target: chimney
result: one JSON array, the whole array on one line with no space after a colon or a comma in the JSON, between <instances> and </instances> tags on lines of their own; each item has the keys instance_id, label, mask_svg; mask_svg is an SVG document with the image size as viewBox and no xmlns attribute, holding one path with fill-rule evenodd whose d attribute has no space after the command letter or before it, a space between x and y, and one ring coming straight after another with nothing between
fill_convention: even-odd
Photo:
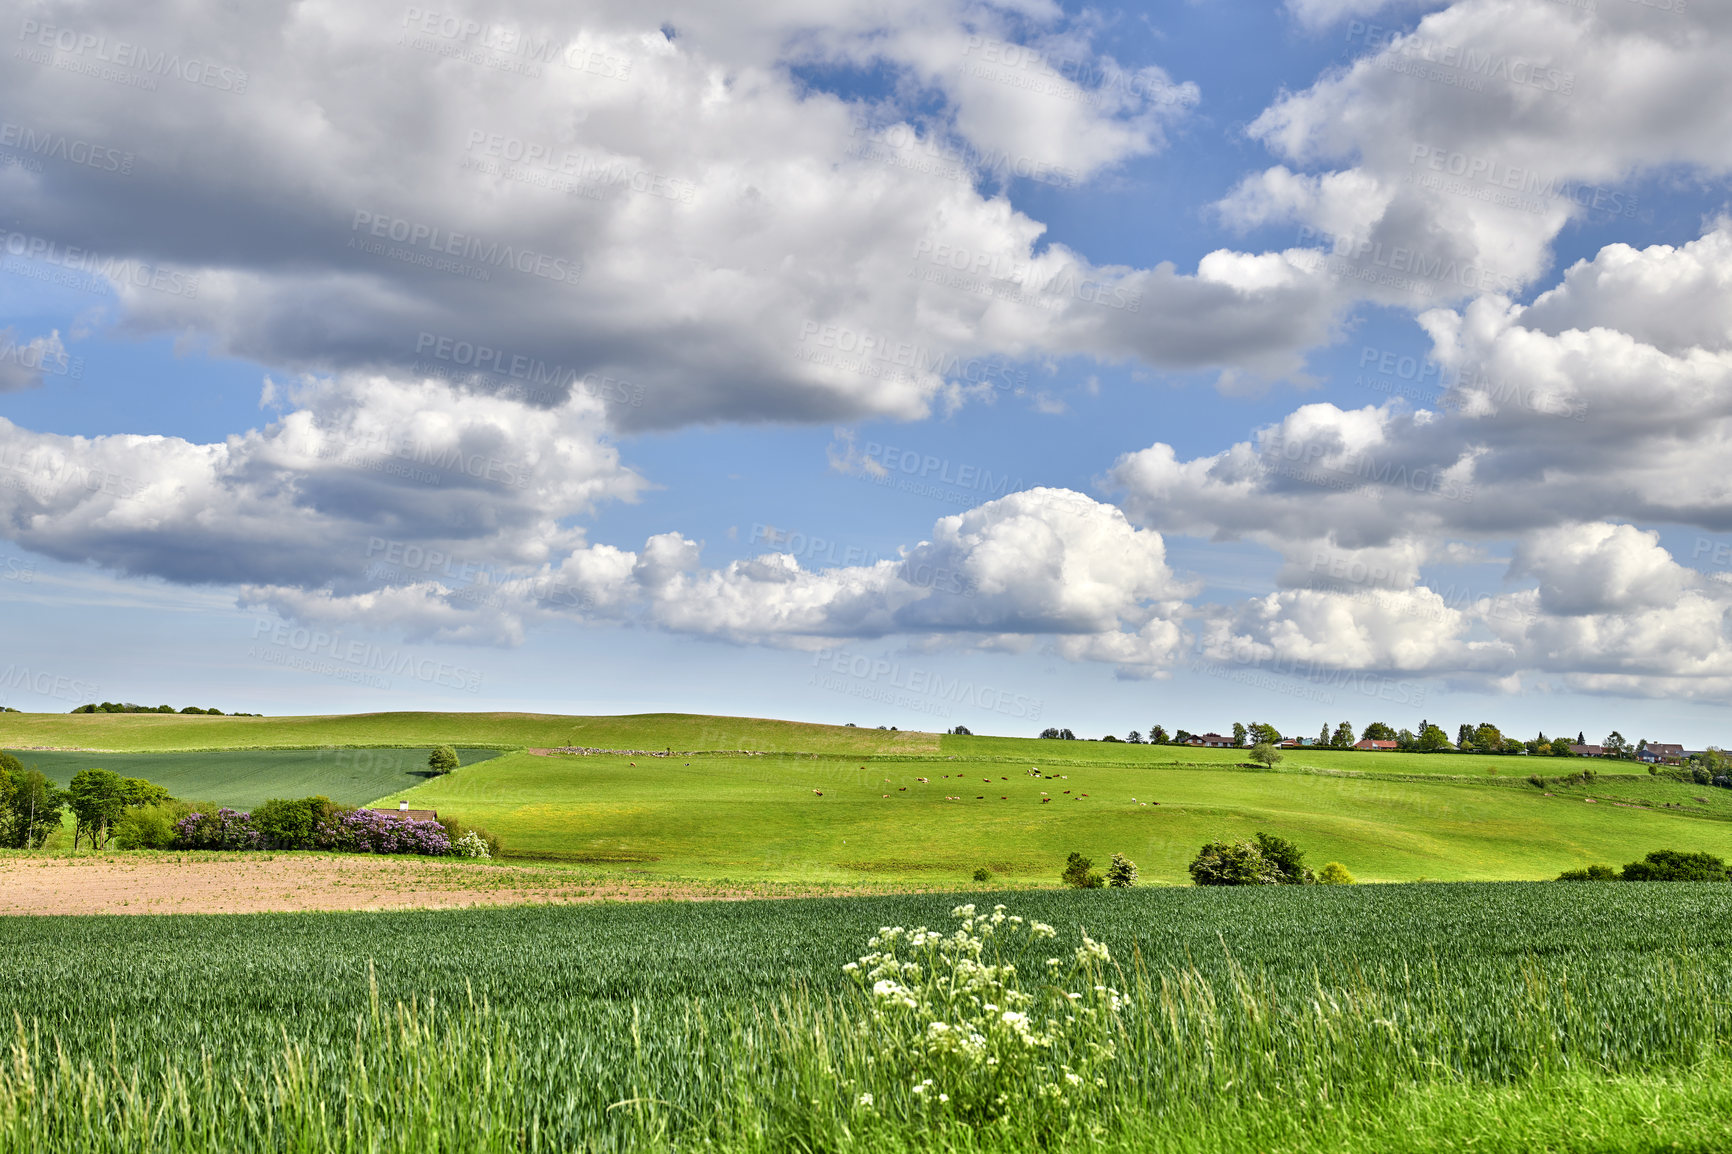
<instances>
[{"instance_id":1,"label":"chimney","mask_svg":"<svg viewBox=\"0 0 1732 1154\"><path fill-rule=\"evenodd\" d=\"M406 812L409 808L409 803L405 800L399 802L399 812Z\"/></svg>"}]
</instances>

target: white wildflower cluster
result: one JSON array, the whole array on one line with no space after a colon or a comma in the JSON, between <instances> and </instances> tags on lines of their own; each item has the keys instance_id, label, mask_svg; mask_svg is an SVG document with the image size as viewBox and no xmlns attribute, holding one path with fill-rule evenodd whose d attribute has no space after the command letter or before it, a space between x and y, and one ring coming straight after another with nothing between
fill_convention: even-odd
<instances>
[{"instance_id":1,"label":"white wildflower cluster","mask_svg":"<svg viewBox=\"0 0 1732 1154\"><path fill-rule=\"evenodd\" d=\"M489 859L491 855L487 842L478 832L471 830L451 844L451 851L456 856L473 859Z\"/></svg>"},{"instance_id":2,"label":"white wildflower cluster","mask_svg":"<svg viewBox=\"0 0 1732 1154\"><path fill-rule=\"evenodd\" d=\"M1014 959L1058 935L1052 926L1006 913L1003 904L981 914L971 903L951 910L959 926L948 934L926 928L883 927L869 941L871 952L842 967L862 992L864 1014L859 1024L880 1102L904 1101L914 1110L967 1123L1005 1119L1039 1102L1041 1117L1052 1119L1054 1105L1078 1105L1105 1084L1104 1069L1113 1060L1122 996L1103 980L1111 960L1107 947L1083 934L1072 965L1057 957L1049 958L1026 990ZM861 1095L856 1104L864 1108L871 1095Z\"/></svg>"}]
</instances>

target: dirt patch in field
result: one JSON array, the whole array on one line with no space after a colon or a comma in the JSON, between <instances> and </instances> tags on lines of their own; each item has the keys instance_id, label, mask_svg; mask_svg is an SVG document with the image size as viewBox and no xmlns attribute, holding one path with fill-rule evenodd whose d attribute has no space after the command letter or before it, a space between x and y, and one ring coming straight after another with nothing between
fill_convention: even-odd
<instances>
[{"instance_id":1,"label":"dirt patch in field","mask_svg":"<svg viewBox=\"0 0 1732 1154\"><path fill-rule=\"evenodd\" d=\"M393 857L284 854L209 855L205 854L106 854L82 857L8 856L0 859L0 914L110 914L227 913L454 908L522 904L694 898L720 899L779 896L745 887L695 887L687 883L641 882L583 876L572 871L505 864L466 863Z\"/></svg>"}]
</instances>

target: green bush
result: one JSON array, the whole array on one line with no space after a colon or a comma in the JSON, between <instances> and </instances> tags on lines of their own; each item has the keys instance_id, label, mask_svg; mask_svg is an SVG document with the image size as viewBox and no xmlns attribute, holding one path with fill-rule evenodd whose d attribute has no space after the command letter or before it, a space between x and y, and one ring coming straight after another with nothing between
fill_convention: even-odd
<instances>
[{"instance_id":1,"label":"green bush","mask_svg":"<svg viewBox=\"0 0 1732 1154\"><path fill-rule=\"evenodd\" d=\"M430 754L428 764L430 772L434 775L443 775L451 772L460 767L459 758L454 749L448 745L442 745L433 749Z\"/></svg>"},{"instance_id":2,"label":"green bush","mask_svg":"<svg viewBox=\"0 0 1732 1154\"><path fill-rule=\"evenodd\" d=\"M498 837L483 829L470 826L454 817L440 817L437 822L446 830L449 842L454 847L468 835L473 834L479 837L486 845L489 857L498 859L502 854L502 843Z\"/></svg>"},{"instance_id":3,"label":"green bush","mask_svg":"<svg viewBox=\"0 0 1732 1154\"><path fill-rule=\"evenodd\" d=\"M1315 881L1314 875L1303 863L1303 852L1291 842L1281 837L1259 832L1255 837L1264 857L1276 866L1281 884L1309 884Z\"/></svg>"},{"instance_id":4,"label":"green bush","mask_svg":"<svg viewBox=\"0 0 1732 1154\"><path fill-rule=\"evenodd\" d=\"M1264 885L1281 884L1280 869L1265 856L1257 841L1246 840L1233 843L1218 841L1206 844L1188 867L1195 885Z\"/></svg>"},{"instance_id":5,"label":"green bush","mask_svg":"<svg viewBox=\"0 0 1732 1154\"><path fill-rule=\"evenodd\" d=\"M1670 850L1649 852L1643 860L1627 864L1622 870L1622 879L1626 881L1710 881L1721 882L1729 880L1727 864L1716 856L1703 852L1686 852Z\"/></svg>"},{"instance_id":6,"label":"green bush","mask_svg":"<svg viewBox=\"0 0 1732 1154\"><path fill-rule=\"evenodd\" d=\"M1273 744L1265 741L1260 742L1253 746L1250 752L1250 757L1253 762L1271 768L1283 760L1283 756Z\"/></svg>"},{"instance_id":7,"label":"green bush","mask_svg":"<svg viewBox=\"0 0 1732 1154\"><path fill-rule=\"evenodd\" d=\"M264 837L269 848L288 850L315 849L317 836L322 826L330 823L339 807L324 796L314 796L295 800L271 799L252 810L252 827Z\"/></svg>"},{"instance_id":8,"label":"green bush","mask_svg":"<svg viewBox=\"0 0 1732 1154\"><path fill-rule=\"evenodd\" d=\"M978 883L983 883L989 881L991 876L990 871L983 867L977 867L973 872L972 879Z\"/></svg>"},{"instance_id":9,"label":"green bush","mask_svg":"<svg viewBox=\"0 0 1732 1154\"><path fill-rule=\"evenodd\" d=\"M172 847L176 838L175 824L184 814L178 812L178 807L168 804L155 804L128 808L116 823L111 844L114 848L122 850L167 849Z\"/></svg>"},{"instance_id":10,"label":"green bush","mask_svg":"<svg viewBox=\"0 0 1732 1154\"><path fill-rule=\"evenodd\" d=\"M1561 873L1557 880L1562 881L1614 881L1620 879L1619 871L1613 867L1596 864L1583 868L1567 870Z\"/></svg>"},{"instance_id":11,"label":"green bush","mask_svg":"<svg viewBox=\"0 0 1732 1154\"><path fill-rule=\"evenodd\" d=\"M1326 885L1351 885L1356 884L1356 879L1341 862L1330 861L1323 866L1316 876L1316 883Z\"/></svg>"},{"instance_id":12,"label":"green bush","mask_svg":"<svg viewBox=\"0 0 1732 1154\"><path fill-rule=\"evenodd\" d=\"M1061 875L1061 880L1065 885L1081 889L1101 888L1106 880L1098 873L1092 871L1092 859L1083 857L1080 853L1071 852L1068 857L1066 865Z\"/></svg>"},{"instance_id":13,"label":"green bush","mask_svg":"<svg viewBox=\"0 0 1732 1154\"><path fill-rule=\"evenodd\" d=\"M1106 876L1107 884L1115 888L1128 888L1135 885L1139 871L1134 862L1119 853L1115 853L1112 857Z\"/></svg>"}]
</instances>

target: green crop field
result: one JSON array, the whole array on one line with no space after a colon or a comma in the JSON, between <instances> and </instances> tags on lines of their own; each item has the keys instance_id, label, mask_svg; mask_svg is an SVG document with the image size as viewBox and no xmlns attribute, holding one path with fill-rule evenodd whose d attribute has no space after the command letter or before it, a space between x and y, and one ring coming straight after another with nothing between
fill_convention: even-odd
<instances>
[{"instance_id":1,"label":"green crop field","mask_svg":"<svg viewBox=\"0 0 1732 1154\"><path fill-rule=\"evenodd\" d=\"M50 751L13 751L21 760L64 787L78 771L99 766L126 777L141 777L167 788L173 796L249 810L269 799L322 795L342 804L361 805L387 793L416 785L426 779L429 747L390 749L253 750L169 753L81 753ZM496 755L498 751L466 748L458 751L461 763L468 766Z\"/></svg>"},{"instance_id":2,"label":"green crop field","mask_svg":"<svg viewBox=\"0 0 1732 1154\"><path fill-rule=\"evenodd\" d=\"M1056 942L1005 948L1038 993L1051 954L1059 990L1077 978L1069 958L1085 930L1112 953L1100 975L1125 995L1080 1038L1038 1052L1026 1080L923 1046L885 1048L856 1030L872 1011L841 972L882 925L952 927L951 898L929 896L358 915L13 919L0 958L0 1011L22 1023L0 1054L0 1150L527 1150L1032 1148L1039 1132L1053 1148L1197 1151L1717 1150L1732 1142L1731 1017L1719 980L1732 962L1732 886L1673 884L1499 885L1012 893L999 900L1056 928ZM988 1083L1003 1099L986 1125L910 1090L926 1077L934 1095ZM1099 1075L1047 1098L1041 1088L1063 1062ZM1028 1011L1050 1012L1039 992Z\"/></svg>"}]
</instances>

